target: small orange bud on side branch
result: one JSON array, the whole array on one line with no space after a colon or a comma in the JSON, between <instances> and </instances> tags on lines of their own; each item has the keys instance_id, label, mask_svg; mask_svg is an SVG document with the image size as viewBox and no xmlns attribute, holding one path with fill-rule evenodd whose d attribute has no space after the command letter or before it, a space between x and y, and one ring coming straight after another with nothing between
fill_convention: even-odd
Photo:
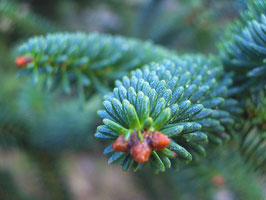
<instances>
[{"instance_id":1,"label":"small orange bud on side branch","mask_svg":"<svg viewBox=\"0 0 266 200\"><path fill-rule=\"evenodd\" d=\"M212 177L212 183L217 187L221 187L225 184L225 180L224 180L223 176L219 175L216 175Z\"/></svg>"},{"instance_id":2,"label":"small orange bud on side branch","mask_svg":"<svg viewBox=\"0 0 266 200\"><path fill-rule=\"evenodd\" d=\"M23 56L18 56L20 57L17 57L15 61L15 65L17 65L19 67L23 67L28 66L26 65L32 61L32 59L31 58Z\"/></svg>"}]
</instances>

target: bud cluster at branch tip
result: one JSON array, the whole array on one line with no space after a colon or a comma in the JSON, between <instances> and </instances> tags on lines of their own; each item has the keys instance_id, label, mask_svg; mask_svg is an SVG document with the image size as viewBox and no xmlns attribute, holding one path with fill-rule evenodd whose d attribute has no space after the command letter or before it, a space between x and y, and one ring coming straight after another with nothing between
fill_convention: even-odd
<instances>
[{"instance_id":1,"label":"bud cluster at branch tip","mask_svg":"<svg viewBox=\"0 0 266 200\"><path fill-rule=\"evenodd\" d=\"M152 131L150 132L146 132L142 133L143 135L143 140L139 138L139 137L137 132L133 132L129 140L125 140L124 135L120 135L115 141L112 145L112 147L115 151L120 152L129 152L136 162L141 163L147 162L148 161L152 151L155 150L155 151L164 149L166 147L170 144L170 140L167 135L165 135L157 131Z\"/></svg>"}]
</instances>

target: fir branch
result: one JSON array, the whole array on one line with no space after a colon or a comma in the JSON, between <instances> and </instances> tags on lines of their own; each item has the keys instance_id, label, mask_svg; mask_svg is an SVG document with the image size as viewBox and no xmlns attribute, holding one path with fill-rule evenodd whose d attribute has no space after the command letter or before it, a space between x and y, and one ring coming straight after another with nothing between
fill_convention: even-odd
<instances>
[{"instance_id":1,"label":"fir branch","mask_svg":"<svg viewBox=\"0 0 266 200\"><path fill-rule=\"evenodd\" d=\"M144 42L134 39L130 39L119 36L114 36L94 33L88 35L84 33L58 33L54 34L49 34L45 36L31 38L18 48L19 56L16 61L16 64L21 67L21 73L31 74L34 83L41 79L44 83L44 88L62 88L68 94L74 87L82 97L85 90L87 95L92 89L106 88L112 80L126 74L130 70L139 67L152 61L159 61L166 57L171 57L175 55L171 52L166 50L149 42Z\"/></svg>"},{"instance_id":2,"label":"fir branch","mask_svg":"<svg viewBox=\"0 0 266 200\"><path fill-rule=\"evenodd\" d=\"M243 158L252 170L258 171L262 174L266 172L266 128L266 101L265 94L262 92L258 95L256 100L252 99L252 100L248 99L246 105L246 109L248 117L245 122L237 131L243 133L240 135L239 146L239 150Z\"/></svg>"},{"instance_id":3,"label":"fir branch","mask_svg":"<svg viewBox=\"0 0 266 200\"><path fill-rule=\"evenodd\" d=\"M166 60L156 64L151 64L132 72L130 77L124 76L121 81L116 81L116 87L111 94L105 96L104 106L105 110L98 111L99 116L103 119L104 125L98 126L95 138L116 141L106 148L104 153L110 155L109 163L120 162L124 171L132 168L136 171L148 160L155 172L164 171L166 167L171 167L178 160L192 161L192 155L197 156L206 154L204 147L209 139L212 143L221 144L223 140L227 140L231 137L227 130L234 122L232 115L236 115L242 112L237 106L237 101L227 98L227 91L231 81L230 76L223 76L223 70L222 66L210 59L200 56L185 56L179 59ZM171 139L169 145L163 135ZM159 147L153 144L161 143L166 144ZM154 138L160 132L162 136ZM137 158L139 155L143 155L142 159Z\"/></svg>"},{"instance_id":4,"label":"fir branch","mask_svg":"<svg viewBox=\"0 0 266 200\"><path fill-rule=\"evenodd\" d=\"M240 14L241 18L231 25L225 35L224 39L220 45L220 53L227 71L234 71L234 88L229 89L231 94L235 94L242 102L246 112L241 116L245 119L240 127L236 128L236 132L241 133L239 136L240 142L239 150L245 161L250 164L252 169L259 170L265 173L265 165L266 161L265 152L266 152L265 137L266 128L265 121L265 104L266 68L266 2L262 0L257 0L253 1L250 1L245 11Z\"/></svg>"},{"instance_id":5,"label":"fir branch","mask_svg":"<svg viewBox=\"0 0 266 200\"><path fill-rule=\"evenodd\" d=\"M266 80L266 21L266 2L263 0L256 0L253 2L248 4L248 9L241 13L241 19L235 21L235 23L231 25L227 31L223 40L219 45L220 49L220 53L223 60L225 66L228 71L235 71L235 76L234 80L236 87L232 91L235 93L239 93L247 88L251 88L255 91L265 88Z\"/></svg>"}]
</instances>

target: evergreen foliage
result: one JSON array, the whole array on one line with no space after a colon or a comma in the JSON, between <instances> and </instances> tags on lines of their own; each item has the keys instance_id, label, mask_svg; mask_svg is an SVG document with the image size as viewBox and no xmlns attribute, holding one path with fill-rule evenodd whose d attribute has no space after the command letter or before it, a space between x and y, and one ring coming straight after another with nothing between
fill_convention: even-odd
<instances>
[{"instance_id":1,"label":"evergreen foliage","mask_svg":"<svg viewBox=\"0 0 266 200\"><path fill-rule=\"evenodd\" d=\"M132 72L130 77L124 76L121 81L116 81L116 87L110 95L105 96L104 106L105 110L99 111L98 114L102 118L105 125L99 126L95 135L99 139L115 140L120 135L124 135L126 142L136 131L140 140L148 132L160 131L172 139L169 147L159 151L153 151L150 161L151 167L157 171L164 171L166 167L170 167L175 161L175 157L181 160L192 161L192 154L205 155L204 145L209 141L215 144L221 144L223 140L227 140L231 137L228 131L234 122L234 116L241 113L241 109L237 107L237 101L227 98L228 87L231 83L230 75L224 76L223 70L222 66L213 61L214 58L208 58L193 55L195 56L187 56L148 65L143 68ZM138 169L139 165L127 152L115 152L110 146L105 149L105 154L112 154L109 160L112 163L120 160L124 170L129 169L133 163L134 170ZM177 154L174 158L171 151Z\"/></svg>"},{"instance_id":2,"label":"evergreen foliage","mask_svg":"<svg viewBox=\"0 0 266 200\"><path fill-rule=\"evenodd\" d=\"M64 100L64 102L56 103L57 97L54 95L50 95L40 90L40 87L24 86L22 90L18 96L19 98L13 102L8 102L0 98L0 109L1 107L0 117L1 121L0 126L0 145L7 148L14 146L26 150L38 149L42 151L56 154L62 152L67 149L81 150L82 149L88 149L87 132L88 131L94 132L94 125L98 119L95 118L96 112L100 107L100 97L96 95L90 98L90 100L85 103L81 112L80 107L74 100Z\"/></svg>"},{"instance_id":3,"label":"evergreen foliage","mask_svg":"<svg viewBox=\"0 0 266 200\"><path fill-rule=\"evenodd\" d=\"M241 133L239 138L240 142L239 149L246 163L249 163L251 169L265 173L266 154L265 135L266 131L265 122L265 114L266 106L265 102L266 76L265 58L266 42L266 2L264 1L254 0L256 1L250 1L247 5L247 9L240 14L241 18L233 23L229 28L225 34L224 40L219 44L220 50L220 54L226 70L234 72L233 81L234 79L234 88L232 88L231 93L238 97L239 100L242 101L242 107L244 108L245 112L243 116L243 122L240 127L236 128L236 131ZM240 95L243 98L239 98Z\"/></svg>"},{"instance_id":4,"label":"evergreen foliage","mask_svg":"<svg viewBox=\"0 0 266 200\"><path fill-rule=\"evenodd\" d=\"M248 88L255 90L255 92L261 89L265 89L266 79L266 34L266 2L262 0L257 0L255 1L251 1L248 5L248 9L241 13L241 18L235 21L226 32L224 40L220 44L220 52L225 66L228 71L233 71L235 75L234 81L237 87L236 87L234 92L238 93Z\"/></svg>"},{"instance_id":5,"label":"evergreen foliage","mask_svg":"<svg viewBox=\"0 0 266 200\"><path fill-rule=\"evenodd\" d=\"M265 174L266 168L266 157L265 153L266 149L266 114L265 116L266 110L266 100L265 96L263 92L256 96L256 100L252 99L248 99L246 103L247 114L248 116L247 120L238 128L236 130L241 133L239 144L239 149L244 159L251 170L258 171L262 174Z\"/></svg>"},{"instance_id":6,"label":"evergreen foliage","mask_svg":"<svg viewBox=\"0 0 266 200\"><path fill-rule=\"evenodd\" d=\"M21 72L32 76L33 82L37 83L40 78L44 83L44 88L62 88L66 93L70 93L72 86L78 90L79 95L84 96L84 89L86 89L86 95L90 94L92 89L97 89L106 93L106 88L111 80L126 74L129 70L134 69L152 61L158 61L166 57L171 57L171 52L149 42L142 42L138 40L125 38L121 36L113 36L105 34L100 34L96 33L88 35L84 33L57 33L55 34L49 34L45 36L31 38L29 41L21 45L18 50L18 55L29 59L25 66L21 66Z\"/></svg>"},{"instance_id":7,"label":"evergreen foliage","mask_svg":"<svg viewBox=\"0 0 266 200\"><path fill-rule=\"evenodd\" d=\"M205 199L213 199L214 188L226 186L240 199L262 199L263 195L259 178L263 180L266 172L266 91L266 4L265 0L248 1L247 9L240 14L240 19L231 24L219 46L219 55L209 56L198 54L190 54L180 55L173 51L150 42L123 36L100 33L68 32L58 32L58 27L51 22L23 7L23 2L2 0L0 4L0 23L6 20L13 24L12 34L35 35L17 47L15 63L19 69L18 75L26 75L34 85L28 86L28 79L12 81L9 76L1 75L0 106L0 149L20 148L40 172L40 182L49 199L73 199L71 192L64 179L61 159L64 152L69 151L78 152L87 151L99 146L109 158L109 163L119 163L124 171L133 170L135 177L141 176L140 182L153 198L188 199L195 197ZM150 38L161 44L175 44L173 39L177 31L187 33L189 28L198 29L196 34L201 31L216 38L197 18L212 18L208 8L212 1L185 1L188 9L181 13L165 15L166 19L160 17L165 1L151 0L142 6L135 31L141 38ZM10 191L14 191L14 198L24 199L24 193L14 186L12 179L6 172L0 170L0 184L5 189L0 191L0 198L8 199ZM0 45L2 63L0 70L9 62L10 47L5 38L14 37L6 34ZM126 18L124 22L132 22L129 13L122 9L128 2L111 2L107 1ZM166 171L166 167L172 169L155 177L151 171L157 173ZM204 39L195 45L194 51L204 43ZM93 132L96 139L103 140L102 146L93 138ZM99 117L103 119L103 125L98 122L97 109ZM49 1L49 8L53 7L54 1ZM43 35L38 35L48 32L56 32ZM82 5L89 3L82 0ZM168 194L160 193L161 189ZM187 38L193 37L188 33ZM181 44L180 51L184 51Z\"/></svg>"}]
</instances>

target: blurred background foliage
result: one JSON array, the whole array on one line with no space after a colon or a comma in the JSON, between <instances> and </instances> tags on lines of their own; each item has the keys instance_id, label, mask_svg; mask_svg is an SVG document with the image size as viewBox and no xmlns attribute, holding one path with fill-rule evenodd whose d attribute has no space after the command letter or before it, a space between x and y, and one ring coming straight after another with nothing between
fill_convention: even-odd
<instances>
[{"instance_id":1,"label":"blurred background foliage","mask_svg":"<svg viewBox=\"0 0 266 200\"><path fill-rule=\"evenodd\" d=\"M265 173L265 160L258 161L253 154L255 147L265 143L265 132L260 134L262 139L258 141L248 133L259 131L249 124L264 124L259 121L265 119L265 99L263 93L260 105L254 106L251 102L247 102L248 108L247 114L256 119L239 129L248 136L238 143L231 142L209 154L200 165L195 163L189 166L183 165L179 166L178 172L170 171L156 176L147 170L136 174L122 173L118 166L108 166L107 161L101 153L104 146L92 138L96 127L100 123L96 114L97 109L101 107L101 96L95 95L90 97L82 109L77 103L77 97L73 94L67 96L59 92L51 94L42 91L40 85L33 86L25 77L17 79L13 51L16 46L31 36L60 31L70 31L101 32L133 37L152 41L181 53L217 53L216 44L220 39L226 26L239 16L239 12L246 7L245 0L225 0L221 1L211 0L101 0L0 0L0 151L0 199L6 200L17 199L79 199L173 199L182 200L205 199L230 200L234 199L253 200L265 199L265 177L261 174ZM253 144L249 150L243 147L248 144ZM242 157L236 149L242 148ZM257 170L250 170L251 166L257 166ZM255 153L261 153L259 147Z\"/></svg>"}]
</instances>

